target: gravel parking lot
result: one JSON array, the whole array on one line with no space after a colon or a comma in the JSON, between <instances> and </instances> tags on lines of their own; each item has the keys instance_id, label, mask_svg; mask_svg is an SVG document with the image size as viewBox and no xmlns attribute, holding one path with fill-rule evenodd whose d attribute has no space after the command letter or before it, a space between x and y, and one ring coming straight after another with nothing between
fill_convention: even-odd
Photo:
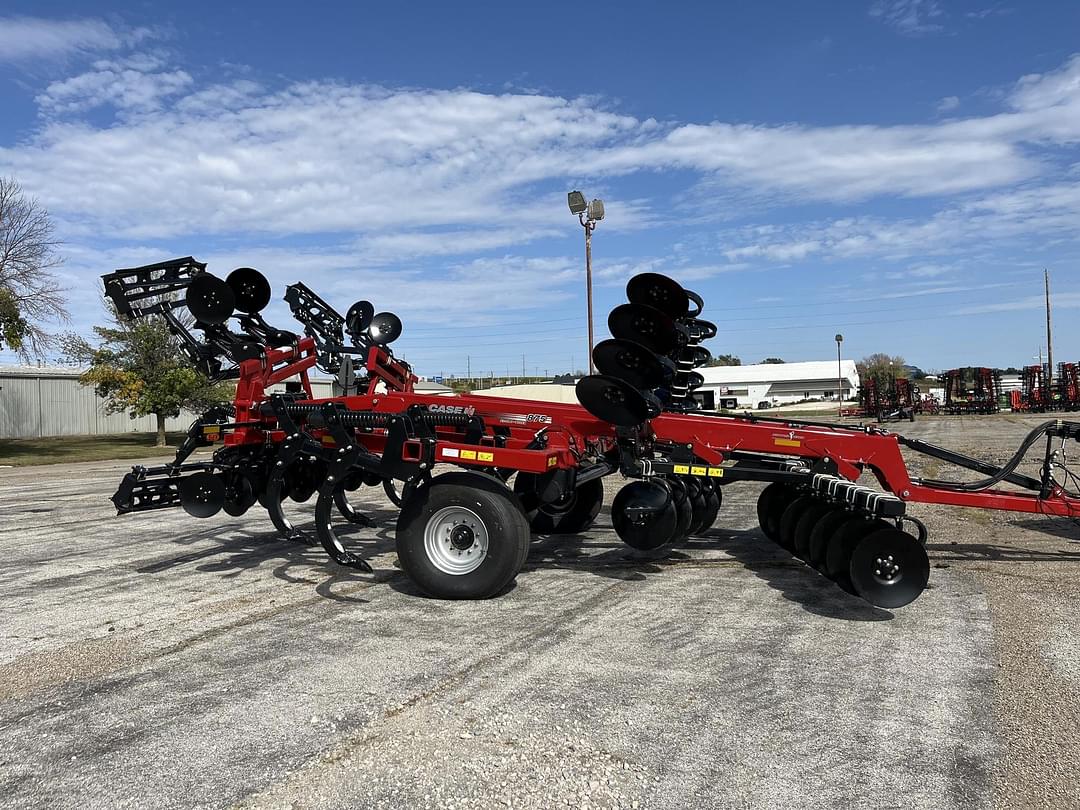
<instances>
[{"instance_id":1,"label":"gravel parking lot","mask_svg":"<svg viewBox=\"0 0 1080 810\"><path fill-rule=\"evenodd\" d=\"M7 807L708 807L1066 807L1078 804L1074 774L1080 766L1080 642L1076 633L1080 528L1062 519L913 506L930 527L931 588L912 605L893 611L879 610L843 592L761 537L753 514L758 486L730 486L717 524L707 535L650 555L619 544L605 508L592 532L567 538L538 538L515 587L497 600L451 604L422 598L395 566L392 507L375 488L353 499L379 522L352 535L368 542L374 576L336 568L316 549L276 539L263 512L196 522L177 509L117 518L107 500L129 463L0 469L0 805ZM1039 418L926 418L897 430L1002 461ZM299 524L310 523L311 503L290 508Z\"/></svg>"}]
</instances>

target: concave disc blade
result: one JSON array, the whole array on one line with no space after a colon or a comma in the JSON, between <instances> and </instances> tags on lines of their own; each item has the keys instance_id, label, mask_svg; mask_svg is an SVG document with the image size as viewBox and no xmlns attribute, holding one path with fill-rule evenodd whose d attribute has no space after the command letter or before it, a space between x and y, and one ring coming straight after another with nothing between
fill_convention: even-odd
<instances>
[{"instance_id":1,"label":"concave disc blade","mask_svg":"<svg viewBox=\"0 0 1080 810\"><path fill-rule=\"evenodd\" d=\"M623 304L613 309L609 315L608 322L609 330L614 338L634 341L642 344L658 354L667 355L678 345L678 331L672 319L660 310L643 304Z\"/></svg>"},{"instance_id":2,"label":"concave disc blade","mask_svg":"<svg viewBox=\"0 0 1080 810\"><path fill-rule=\"evenodd\" d=\"M690 304L686 315L691 318L696 318L702 311L704 307L704 303L702 297L698 294L689 290L684 290L685 294L689 300Z\"/></svg>"},{"instance_id":3,"label":"concave disc blade","mask_svg":"<svg viewBox=\"0 0 1080 810\"><path fill-rule=\"evenodd\" d=\"M221 477L210 472L200 472L181 480L178 487L181 505L188 514L198 518L211 517L221 510L225 500L226 486Z\"/></svg>"},{"instance_id":4,"label":"concave disc blade","mask_svg":"<svg viewBox=\"0 0 1080 810\"><path fill-rule=\"evenodd\" d=\"M895 528L889 527L872 533L863 538L851 555L849 575L856 592L867 601L876 606L884 608L894 608L904 606L914 600L925 588L929 580L930 564L924 547L912 536Z\"/></svg>"},{"instance_id":5,"label":"concave disc blade","mask_svg":"<svg viewBox=\"0 0 1080 810\"><path fill-rule=\"evenodd\" d=\"M345 321L347 331L351 334L359 334L366 330L370 326L374 316L374 311L373 304L366 300L359 300L351 306L346 315Z\"/></svg>"},{"instance_id":6,"label":"concave disc blade","mask_svg":"<svg viewBox=\"0 0 1080 810\"><path fill-rule=\"evenodd\" d=\"M613 527L621 540L631 547L643 550L658 548L671 540L674 536L678 521L677 511L669 489L659 481L633 481L622 488L613 499L611 510Z\"/></svg>"},{"instance_id":7,"label":"concave disc blade","mask_svg":"<svg viewBox=\"0 0 1080 810\"><path fill-rule=\"evenodd\" d=\"M229 285L224 281L208 273L201 273L193 278L185 291L185 302L189 310L197 320L207 324L222 324L234 313L235 295Z\"/></svg>"},{"instance_id":8,"label":"concave disc blade","mask_svg":"<svg viewBox=\"0 0 1080 810\"><path fill-rule=\"evenodd\" d=\"M668 367L662 364L658 356L642 344L623 339L608 339L594 346L593 357L596 368L603 374L620 378L636 388L654 388L666 382Z\"/></svg>"},{"instance_id":9,"label":"concave disc blade","mask_svg":"<svg viewBox=\"0 0 1080 810\"><path fill-rule=\"evenodd\" d=\"M627 284L626 291L627 298L630 303L651 306L663 312L673 319L686 315L689 303L685 290L675 281L669 277L656 273L642 273L631 278Z\"/></svg>"},{"instance_id":10,"label":"concave disc blade","mask_svg":"<svg viewBox=\"0 0 1080 810\"><path fill-rule=\"evenodd\" d=\"M620 379L605 375L591 375L581 378L576 385L577 398L583 407L599 420L623 427L632 427L641 423L655 414L656 409L639 390Z\"/></svg>"},{"instance_id":11,"label":"concave disc blade","mask_svg":"<svg viewBox=\"0 0 1080 810\"><path fill-rule=\"evenodd\" d=\"M226 283L233 292L235 300L235 309L250 314L258 313L269 304L271 297L271 286L263 274L254 268L242 267L232 271L226 279Z\"/></svg>"},{"instance_id":12,"label":"concave disc blade","mask_svg":"<svg viewBox=\"0 0 1080 810\"><path fill-rule=\"evenodd\" d=\"M391 312L382 312L373 316L369 329L372 342L378 345L386 345L394 341L401 335L403 327L399 318Z\"/></svg>"},{"instance_id":13,"label":"concave disc blade","mask_svg":"<svg viewBox=\"0 0 1080 810\"><path fill-rule=\"evenodd\" d=\"M254 484L251 478L242 472L234 471L223 476L226 486L226 491L223 504L224 511L231 516L237 517L243 515L257 500Z\"/></svg>"}]
</instances>

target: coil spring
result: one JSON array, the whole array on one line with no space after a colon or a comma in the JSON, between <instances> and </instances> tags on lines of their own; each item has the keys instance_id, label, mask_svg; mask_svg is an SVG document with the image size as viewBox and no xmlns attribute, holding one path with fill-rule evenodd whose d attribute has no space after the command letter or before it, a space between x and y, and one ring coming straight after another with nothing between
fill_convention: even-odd
<instances>
[{"instance_id":1,"label":"coil spring","mask_svg":"<svg viewBox=\"0 0 1080 810\"><path fill-rule=\"evenodd\" d=\"M385 427L396 417L401 417L406 415L369 411L341 411L338 415L339 422L345 427L372 428ZM473 417L463 414L425 413L421 415L425 422L432 426L467 427ZM285 410L292 417L315 415L323 416L323 406L311 404L289 404Z\"/></svg>"}]
</instances>

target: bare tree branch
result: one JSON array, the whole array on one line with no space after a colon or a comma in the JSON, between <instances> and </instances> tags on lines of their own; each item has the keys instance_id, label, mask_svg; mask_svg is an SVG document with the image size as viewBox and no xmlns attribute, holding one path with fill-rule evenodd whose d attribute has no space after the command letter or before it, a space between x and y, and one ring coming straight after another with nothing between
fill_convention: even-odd
<instances>
[{"instance_id":1,"label":"bare tree branch","mask_svg":"<svg viewBox=\"0 0 1080 810\"><path fill-rule=\"evenodd\" d=\"M14 179L0 177L0 290L5 290L26 325L20 345L14 347L24 360L43 356L55 339L43 325L52 322L65 323L69 317L65 305L64 290L51 272L61 264L57 249L61 243L55 238L54 228L48 213L35 199L27 198Z\"/></svg>"}]
</instances>

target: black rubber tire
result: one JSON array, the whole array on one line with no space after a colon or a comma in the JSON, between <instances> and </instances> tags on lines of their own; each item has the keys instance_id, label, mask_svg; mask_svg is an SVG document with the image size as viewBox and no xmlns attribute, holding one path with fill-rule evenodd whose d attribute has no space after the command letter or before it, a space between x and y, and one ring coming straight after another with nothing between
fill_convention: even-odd
<instances>
[{"instance_id":1,"label":"black rubber tire","mask_svg":"<svg viewBox=\"0 0 1080 810\"><path fill-rule=\"evenodd\" d=\"M813 528L822 517L833 509L833 505L821 500L816 500L811 506L802 512L795 527L793 538L795 555L800 558L809 562L810 548L810 540Z\"/></svg>"},{"instance_id":2,"label":"black rubber tire","mask_svg":"<svg viewBox=\"0 0 1080 810\"><path fill-rule=\"evenodd\" d=\"M870 519L864 515L859 515L857 520L846 522L829 539L827 548L824 573L842 588L854 593L854 589L849 577L849 573L852 553L865 536L884 528L889 528L888 524L881 520Z\"/></svg>"},{"instance_id":3,"label":"black rubber tire","mask_svg":"<svg viewBox=\"0 0 1080 810\"><path fill-rule=\"evenodd\" d=\"M815 498L808 494L803 494L792 500L782 514L779 522L777 544L791 553L795 552L794 532L799 519L806 510L817 502Z\"/></svg>"},{"instance_id":4,"label":"black rubber tire","mask_svg":"<svg viewBox=\"0 0 1080 810\"><path fill-rule=\"evenodd\" d=\"M808 562L818 570L824 573L828 544L830 539L838 529L850 520L858 519L857 515L838 506L834 506L831 510L824 515L814 526L811 532L809 540Z\"/></svg>"},{"instance_id":5,"label":"black rubber tire","mask_svg":"<svg viewBox=\"0 0 1080 810\"><path fill-rule=\"evenodd\" d=\"M485 599L497 595L511 583L528 555L530 535L529 525L519 501L507 487L490 476L466 472L450 472L439 476L414 491L405 501L397 521L396 546L401 567L417 586L428 595L443 599ZM425 550L424 532L430 518L439 510L448 506L457 506L469 509L482 521L488 537L488 552L478 568L466 574L449 574L435 566Z\"/></svg>"},{"instance_id":6,"label":"black rubber tire","mask_svg":"<svg viewBox=\"0 0 1080 810\"><path fill-rule=\"evenodd\" d=\"M539 534L574 534L586 531L591 527L602 507L604 494L603 478L594 479L576 488L562 501L549 504L540 503L535 494L534 476L520 472L515 478L514 489L526 509L526 514L533 532Z\"/></svg>"},{"instance_id":7,"label":"black rubber tire","mask_svg":"<svg viewBox=\"0 0 1080 810\"><path fill-rule=\"evenodd\" d=\"M775 542L778 541L780 517L787 506L797 495L796 491L787 484L780 482L773 482L764 488L759 496L757 503L757 513L760 527L767 538Z\"/></svg>"}]
</instances>

